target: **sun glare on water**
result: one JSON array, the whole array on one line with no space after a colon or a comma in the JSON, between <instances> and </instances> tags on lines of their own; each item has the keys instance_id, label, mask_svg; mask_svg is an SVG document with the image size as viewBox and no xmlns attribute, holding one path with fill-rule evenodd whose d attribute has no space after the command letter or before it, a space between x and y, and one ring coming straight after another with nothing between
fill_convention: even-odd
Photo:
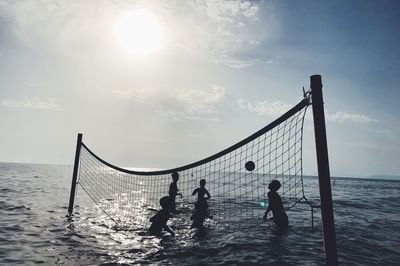
<instances>
[{"instance_id":1,"label":"sun glare on water","mask_svg":"<svg viewBox=\"0 0 400 266\"><path fill-rule=\"evenodd\" d=\"M163 43L162 28L156 16L152 12L145 10L134 10L121 14L121 15L115 25L115 33L119 46L131 55L138 56L147 56L155 53L161 49Z\"/></svg>"}]
</instances>

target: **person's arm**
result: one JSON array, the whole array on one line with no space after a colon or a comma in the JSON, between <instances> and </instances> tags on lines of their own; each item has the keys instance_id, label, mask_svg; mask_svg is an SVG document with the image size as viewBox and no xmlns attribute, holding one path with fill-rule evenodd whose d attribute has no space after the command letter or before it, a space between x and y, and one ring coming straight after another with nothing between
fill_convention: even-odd
<instances>
[{"instance_id":1,"label":"person's arm","mask_svg":"<svg viewBox=\"0 0 400 266\"><path fill-rule=\"evenodd\" d=\"M207 189L205 189L205 194L207 195L206 199L212 198L211 197Z\"/></svg>"},{"instance_id":2,"label":"person's arm","mask_svg":"<svg viewBox=\"0 0 400 266\"><path fill-rule=\"evenodd\" d=\"M269 212L271 209L270 205L269 203L266 211L263 217L264 220L266 220Z\"/></svg>"},{"instance_id":3,"label":"person's arm","mask_svg":"<svg viewBox=\"0 0 400 266\"><path fill-rule=\"evenodd\" d=\"M271 211L271 196L269 192L268 194L268 199L269 203L268 201L268 206L266 211L263 217L264 220L268 219L267 218L267 214L268 216L269 211Z\"/></svg>"},{"instance_id":4,"label":"person's arm","mask_svg":"<svg viewBox=\"0 0 400 266\"><path fill-rule=\"evenodd\" d=\"M271 210L271 204L269 203L267 208L266 213L267 215Z\"/></svg>"},{"instance_id":5,"label":"person's arm","mask_svg":"<svg viewBox=\"0 0 400 266\"><path fill-rule=\"evenodd\" d=\"M176 189L176 193L174 193L178 196L179 195L182 199L183 197L182 193L178 193L179 189L177 187Z\"/></svg>"},{"instance_id":6,"label":"person's arm","mask_svg":"<svg viewBox=\"0 0 400 266\"><path fill-rule=\"evenodd\" d=\"M193 196L198 192L198 188L196 188L193 192L192 194Z\"/></svg>"},{"instance_id":7,"label":"person's arm","mask_svg":"<svg viewBox=\"0 0 400 266\"><path fill-rule=\"evenodd\" d=\"M163 228L168 232L172 235L170 236L175 236L174 232L171 230L167 224L165 224Z\"/></svg>"}]
</instances>

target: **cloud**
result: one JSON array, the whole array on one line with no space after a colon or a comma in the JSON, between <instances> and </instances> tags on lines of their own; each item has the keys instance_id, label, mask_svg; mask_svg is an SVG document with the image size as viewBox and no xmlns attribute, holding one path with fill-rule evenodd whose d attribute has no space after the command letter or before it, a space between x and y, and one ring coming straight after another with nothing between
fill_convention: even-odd
<instances>
[{"instance_id":1,"label":"cloud","mask_svg":"<svg viewBox=\"0 0 400 266\"><path fill-rule=\"evenodd\" d=\"M367 124L374 123L378 122L378 120L374 119L362 114L359 114L349 113L341 111L336 111L338 112L332 113L334 114L326 113L326 119L327 121L343 123L344 122L351 122Z\"/></svg>"},{"instance_id":2,"label":"cloud","mask_svg":"<svg viewBox=\"0 0 400 266\"><path fill-rule=\"evenodd\" d=\"M202 104L191 104L193 105L189 105L187 109L186 107L186 112L190 114L217 114L219 113L215 107L213 106Z\"/></svg>"},{"instance_id":3,"label":"cloud","mask_svg":"<svg viewBox=\"0 0 400 266\"><path fill-rule=\"evenodd\" d=\"M220 55L246 51L259 45L264 39L266 34L274 28L272 21L265 21L268 27L261 23L260 12L261 1L239 0L228 1L202 0L184 1L176 0L140 1L85 1L39 1L22 0L20 1L11 1L6 4L0 4L0 13L9 20L14 35L27 45L39 49L43 52L51 52L66 53L70 55L78 53L96 53L100 56L104 56L104 51L112 49L113 45L113 26L122 12L131 9L150 9L156 14L160 22L165 28L170 48L184 48L204 54Z\"/></svg>"},{"instance_id":4,"label":"cloud","mask_svg":"<svg viewBox=\"0 0 400 266\"><path fill-rule=\"evenodd\" d=\"M191 90L177 90L176 93L176 97L179 101L191 104L198 103L212 103L220 101L224 96L225 94L225 88L220 86L214 85L211 87L211 91Z\"/></svg>"},{"instance_id":5,"label":"cloud","mask_svg":"<svg viewBox=\"0 0 400 266\"><path fill-rule=\"evenodd\" d=\"M215 115L219 113L215 108L211 106L197 106L193 108L193 106L186 108L182 110L172 108L168 108L164 106L159 107L161 108L156 109L156 113L160 114L164 118L170 120L192 120L215 121L219 121L219 117Z\"/></svg>"},{"instance_id":6,"label":"cloud","mask_svg":"<svg viewBox=\"0 0 400 266\"><path fill-rule=\"evenodd\" d=\"M66 48L74 46L78 44L79 39L84 42L88 41L90 37L85 37L83 33L88 28L92 13L87 11L88 5L82 5L78 6L66 1L62 2L42 1L13 1L8 4L7 9L3 9L3 13L10 21L15 36L25 44L32 47L38 48L45 47L45 50L56 50L65 52Z\"/></svg>"},{"instance_id":7,"label":"cloud","mask_svg":"<svg viewBox=\"0 0 400 266\"><path fill-rule=\"evenodd\" d=\"M34 109L45 109L54 110L56 111L60 110L60 106L58 103L58 99L54 98L49 98L33 97L35 98L25 99L4 99L0 101L0 106L7 107L15 108Z\"/></svg>"},{"instance_id":8,"label":"cloud","mask_svg":"<svg viewBox=\"0 0 400 266\"><path fill-rule=\"evenodd\" d=\"M199 4L198 7L201 10L205 10L208 16L213 19L218 20L222 20L231 22L235 22L232 19L236 17L247 18L251 20L258 20L257 16L259 7L257 3L249 1L238 0L236 1L220 1L207 0L203 1L198 1Z\"/></svg>"},{"instance_id":9,"label":"cloud","mask_svg":"<svg viewBox=\"0 0 400 266\"><path fill-rule=\"evenodd\" d=\"M182 29L192 42L187 42L187 46L194 48L208 54L220 55L225 54L239 53L258 46L262 42L270 28L261 30L262 25L260 15L260 1L247 1L243 0L231 1L200 0L195 2L189 2L193 9L188 8L186 22ZM204 21L200 25L198 21Z\"/></svg>"},{"instance_id":10,"label":"cloud","mask_svg":"<svg viewBox=\"0 0 400 266\"><path fill-rule=\"evenodd\" d=\"M222 101L225 95L225 88L217 85L213 85L208 90L198 90L169 87L149 87L126 90L118 90L113 92L121 99L153 106L157 113L161 114L165 118L176 120L188 119L191 120L210 120L214 121L218 119L217 116L220 113L215 105Z\"/></svg>"},{"instance_id":11,"label":"cloud","mask_svg":"<svg viewBox=\"0 0 400 266\"><path fill-rule=\"evenodd\" d=\"M393 134L394 133L390 130L386 129L382 129L380 130L376 130L376 134L380 136L388 136Z\"/></svg>"},{"instance_id":12,"label":"cloud","mask_svg":"<svg viewBox=\"0 0 400 266\"><path fill-rule=\"evenodd\" d=\"M240 108L261 115L280 116L294 106L290 104L284 103L280 101L270 102L266 101L262 101L254 103L246 102L242 99L237 99L236 102ZM362 114L346 113L348 112L338 111L333 114L326 112L325 116L327 121L340 123L349 122L365 124L375 123L379 121ZM306 114L306 119L313 119L310 111Z\"/></svg>"},{"instance_id":13,"label":"cloud","mask_svg":"<svg viewBox=\"0 0 400 266\"><path fill-rule=\"evenodd\" d=\"M116 94L120 99L133 101L136 102L145 102L151 100L156 97L156 88L150 87L146 87L142 88L138 88L127 90L114 90L114 94Z\"/></svg>"},{"instance_id":14,"label":"cloud","mask_svg":"<svg viewBox=\"0 0 400 266\"><path fill-rule=\"evenodd\" d=\"M283 103L280 101L276 101L272 102L264 101L253 103L247 102L249 103L245 103L243 99L237 99L236 102L240 108L251 112L254 112L260 115L279 116L283 114L291 108L293 106L290 104Z\"/></svg>"},{"instance_id":15,"label":"cloud","mask_svg":"<svg viewBox=\"0 0 400 266\"><path fill-rule=\"evenodd\" d=\"M253 66L257 64L277 64L279 63L273 60L251 59L250 60L238 59L216 59L215 58L214 63L222 64L230 67L235 69L239 69Z\"/></svg>"}]
</instances>

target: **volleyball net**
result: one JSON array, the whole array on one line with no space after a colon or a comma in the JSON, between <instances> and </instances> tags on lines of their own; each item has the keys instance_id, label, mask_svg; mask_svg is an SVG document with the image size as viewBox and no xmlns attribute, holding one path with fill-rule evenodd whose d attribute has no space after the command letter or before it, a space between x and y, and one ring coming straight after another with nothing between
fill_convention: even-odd
<instances>
[{"instance_id":1,"label":"volleyball net","mask_svg":"<svg viewBox=\"0 0 400 266\"><path fill-rule=\"evenodd\" d=\"M304 99L280 117L255 133L232 146L202 160L179 167L166 170L154 171L136 171L118 167L104 160L97 155L82 141L78 141L76 169L76 180L72 183L78 184L103 211L119 224L126 224L140 228L148 226L149 220L156 210L160 209L159 202L160 198L167 196L173 173L179 173L178 188L183 197L176 197L176 204L178 213L190 213L197 198L192 195L193 190L198 187L201 179L206 179L206 188L212 196L208 202L209 212L214 218L209 222L214 226L234 227L240 229L256 225L261 221L266 209L267 201L268 184L273 180L278 180L281 184L280 194L286 209L290 208L300 201L307 200L304 193L303 179L302 156L303 125L307 108L310 104L310 97L305 95Z\"/></svg>"}]
</instances>

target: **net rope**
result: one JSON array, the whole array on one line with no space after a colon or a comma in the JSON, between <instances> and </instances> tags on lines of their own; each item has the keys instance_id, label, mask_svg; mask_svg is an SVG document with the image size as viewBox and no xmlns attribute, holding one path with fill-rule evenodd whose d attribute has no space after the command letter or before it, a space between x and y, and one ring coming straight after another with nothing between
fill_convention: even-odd
<instances>
[{"instance_id":1,"label":"net rope","mask_svg":"<svg viewBox=\"0 0 400 266\"><path fill-rule=\"evenodd\" d=\"M149 218L160 208L159 203L160 198L168 195L169 186L172 181L171 173L179 172L178 188L183 197L176 196L177 214L174 214L172 220L179 220L182 226L190 227L191 222L189 218L198 197L192 195L193 190L199 187L199 180L206 179L206 188L212 196L208 201L209 213L214 217L205 223L215 227L242 229L257 225L261 222L268 204L267 200L268 184L273 180L279 180L282 186L278 192L282 198L285 208L289 209L302 200L308 202L304 194L302 159L302 145L304 120L310 97L306 97L295 106L276 120L247 138L220 152L202 160L183 166L171 169L158 171L133 171L115 166L105 161L95 154L83 142L81 145L78 182L83 189L98 206L117 223L144 229L149 226ZM245 166L248 161L254 162L255 168L251 171L247 170Z\"/></svg>"}]
</instances>

